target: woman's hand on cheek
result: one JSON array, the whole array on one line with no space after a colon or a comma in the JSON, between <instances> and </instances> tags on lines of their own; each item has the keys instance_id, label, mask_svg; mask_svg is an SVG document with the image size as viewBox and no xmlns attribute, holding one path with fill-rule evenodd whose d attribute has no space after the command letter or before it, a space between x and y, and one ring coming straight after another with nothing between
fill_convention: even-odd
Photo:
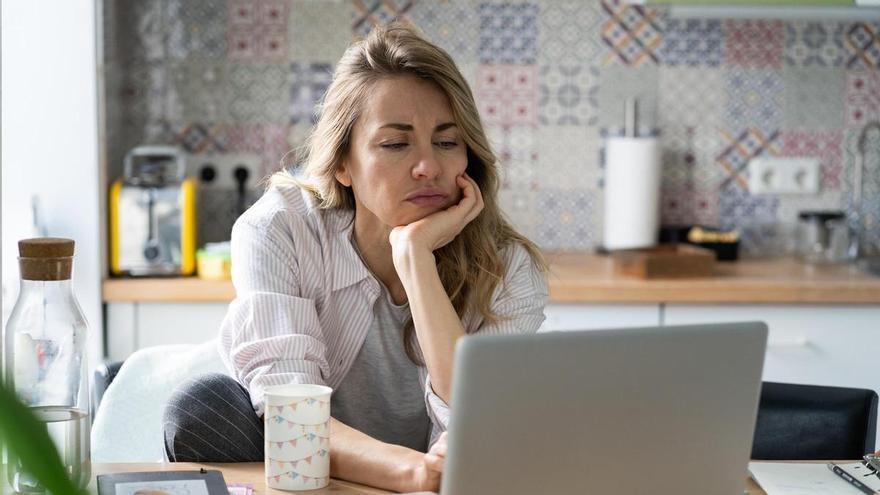
<instances>
[{"instance_id":1,"label":"woman's hand on cheek","mask_svg":"<svg viewBox=\"0 0 880 495\"><path fill-rule=\"evenodd\" d=\"M461 200L456 204L427 216L419 220L403 226L396 227L391 231L390 240L396 264L398 257L409 253L413 250L429 254L452 241L463 229L470 222L481 212L484 206L481 192L475 181L465 174L456 178L457 184L462 190Z\"/></svg>"}]
</instances>

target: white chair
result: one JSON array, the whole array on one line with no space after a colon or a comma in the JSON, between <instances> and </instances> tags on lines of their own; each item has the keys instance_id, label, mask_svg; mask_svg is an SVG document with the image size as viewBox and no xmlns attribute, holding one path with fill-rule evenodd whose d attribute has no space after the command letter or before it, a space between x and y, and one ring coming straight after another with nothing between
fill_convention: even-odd
<instances>
[{"instance_id":1,"label":"white chair","mask_svg":"<svg viewBox=\"0 0 880 495\"><path fill-rule=\"evenodd\" d=\"M162 419L165 406L174 388L191 377L204 373L213 372L228 373L219 356L216 339L197 345L178 345L158 346L141 349L129 356L103 395L92 428L91 436L92 462L99 463L158 462L165 459Z\"/></svg>"}]
</instances>

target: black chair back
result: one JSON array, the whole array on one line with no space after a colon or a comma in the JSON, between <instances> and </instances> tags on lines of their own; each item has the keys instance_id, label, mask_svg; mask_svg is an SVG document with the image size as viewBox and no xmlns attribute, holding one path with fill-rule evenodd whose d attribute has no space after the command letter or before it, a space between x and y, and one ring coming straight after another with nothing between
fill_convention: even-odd
<instances>
[{"instance_id":1,"label":"black chair back","mask_svg":"<svg viewBox=\"0 0 880 495\"><path fill-rule=\"evenodd\" d=\"M115 362L106 362L98 366L94 373L94 382L92 388L91 416L93 422L95 417L104 393L115 378L124 361L117 361Z\"/></svg>"},{"instance_id":2,"label":"black chair back","mask_svg":"<svg viewBox=\"0 0 880 495\"><path fill-rule=\"evenodd\" d=\"M845 460L860 459L865 453L874 452L878 407L878 394L872 390L848 388L763 382L752 453L752 458L758 460Z\"/></svg>"}]
</instances>

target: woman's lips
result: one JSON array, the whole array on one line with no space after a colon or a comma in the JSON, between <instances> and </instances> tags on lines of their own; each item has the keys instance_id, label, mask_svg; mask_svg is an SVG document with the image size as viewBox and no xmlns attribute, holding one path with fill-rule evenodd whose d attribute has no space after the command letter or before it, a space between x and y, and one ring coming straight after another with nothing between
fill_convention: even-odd
<instances>
[{"instance_id":1,"label":"woman's lips","mask_svg":"<svg viewBox=\"0 0 880 495\"><path fill-rule=\"evenodd\" d=\"M412 198L406 200L418 206L443 206L447 200L447 196L438 194L436 195L422 195L416 196Z\"/></svg>"}]
</instances>

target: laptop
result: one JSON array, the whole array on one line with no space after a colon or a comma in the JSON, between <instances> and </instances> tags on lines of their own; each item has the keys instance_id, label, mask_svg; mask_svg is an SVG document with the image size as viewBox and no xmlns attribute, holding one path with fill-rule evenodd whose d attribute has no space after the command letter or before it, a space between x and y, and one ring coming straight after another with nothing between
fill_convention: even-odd
<instances>
[{"instance_id":1,"label":"laptop","mask_svg":"<svg viewBox=\"0 0 880 495\"><path fill-rule=\"evenodd\" d=\"M742 494L745 485L759 398L767 332L764 322L539 333L535 335L497 336L470 336L459 340L455 355L448 448L441 485L441 495L628 494Z\"/></svg>"}]
</instances>

